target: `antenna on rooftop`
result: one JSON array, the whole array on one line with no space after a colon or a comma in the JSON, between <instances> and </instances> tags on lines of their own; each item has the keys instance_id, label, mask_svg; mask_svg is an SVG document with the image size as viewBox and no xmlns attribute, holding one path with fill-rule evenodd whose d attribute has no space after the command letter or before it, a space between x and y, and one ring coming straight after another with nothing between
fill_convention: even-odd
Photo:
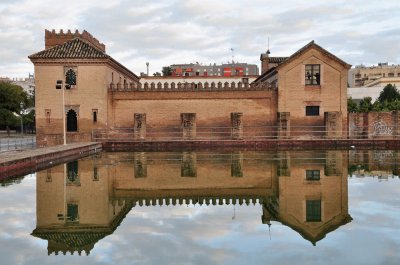
<instances>
[{"instance_id":1,"label":"antenna on rooftop","mask_svg":"<svg viewBox=\"0 0 400 265\"><path fill-rule=\"evenodd\" d=\"M229 49L231 50L232 56L232 65L234 62L234 49L233 48Z\"/></svg>"},{"instance_id":2,"label":"antenna on rooftop","mask_svg":"<svg viewBox=\"0 0 400 265\"><path fill-rule=\"evenodd\" d=\"M269 45L269 38L268 36L268 41L267 52L266 52L268 56L270 54Z\"/></svg>"}]
</instances>

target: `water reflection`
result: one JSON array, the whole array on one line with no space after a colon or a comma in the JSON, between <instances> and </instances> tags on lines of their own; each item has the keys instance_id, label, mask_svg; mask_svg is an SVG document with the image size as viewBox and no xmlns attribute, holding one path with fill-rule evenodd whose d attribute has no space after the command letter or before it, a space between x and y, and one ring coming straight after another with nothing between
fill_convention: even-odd
<instances>
[{"instance_id":1,"label":"water reflection","mask_svg":"<svg viewBox=\"0 0 400 265\"><path fill-rule=\"evenodd\" d=\"M105 153L51 168L37 173L37 225L31 235L48 240L48 254L70 253L89 254L98 241L114 232L128 213L136 207L146 206L181 205L224 205L228 204L239 205L259 204L260 210L261 222L266 225L265 234L272 221L277 221L292 228L313 244L325 237L325 235L352 220L348 212L348 191L347 186L348 164L347 152L337 151L317 152L245 152L223 153L187 152L153 153ZM232 219L236 219L234 211Z\"/></svg>"},{"instance_id":2,"label":"water reflection","mask_svg":"<svg viewBox=\"0 0 400 265\"><path fill-rule=\"evenodd\" d=\"M400 176L400 151L388 150L375 151L371 150L359 150L357 151L349 151L349 176L364 177L369 176L373 177L377 177L381 180L386 180L390 177Z\"/></svg>"}]
</instances>

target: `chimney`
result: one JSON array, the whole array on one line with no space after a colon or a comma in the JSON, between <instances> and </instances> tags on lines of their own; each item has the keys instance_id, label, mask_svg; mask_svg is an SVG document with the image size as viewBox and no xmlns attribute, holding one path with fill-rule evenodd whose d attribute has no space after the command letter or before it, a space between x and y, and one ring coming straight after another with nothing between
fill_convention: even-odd
<instances>
[{"instance_id":1,"label":"chimney","mask_svg":"<svg viewBox=\"0 0 400 265\"><path fill-rule=\"evenodd\" d=\"M269 55L270 53L269 48L266 52L266 53L261 54L260 58L261 64L261 74L263 74L268 71L270 67L269 66Z\"/></svg>"}]
</instances>

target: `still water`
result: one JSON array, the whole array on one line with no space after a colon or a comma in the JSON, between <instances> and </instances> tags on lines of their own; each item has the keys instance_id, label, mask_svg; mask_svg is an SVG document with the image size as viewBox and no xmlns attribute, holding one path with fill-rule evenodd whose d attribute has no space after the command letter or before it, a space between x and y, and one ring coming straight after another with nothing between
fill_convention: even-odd
<instances>
[{"instance_id":1,"label":"still water","mask_svg":"<svg viewBox=\"0 0 400 265\"><path fill-rule=\"evenodd\" d=\"M313 151L247 152L166 152L104 153L60 165L29 175L2 182L0 189L0 245L0 264L103 264L394 264L400 264L400 153L396 151Z\"/></svg>"}]
</instances>

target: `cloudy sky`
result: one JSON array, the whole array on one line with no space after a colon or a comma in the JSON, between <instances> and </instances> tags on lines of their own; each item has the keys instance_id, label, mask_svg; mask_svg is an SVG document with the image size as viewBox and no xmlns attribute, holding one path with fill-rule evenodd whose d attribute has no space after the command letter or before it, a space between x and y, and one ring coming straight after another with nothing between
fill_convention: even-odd
<instances>
[{"instance_id":1,"label":"cloudy sky","mask_svg":"<svg viewBox=\"0 0 400 265\"><path fill-rule=\"evenodd\" d=\"M400 5L398 0L369 1L359 0L302 1L298 0L277 1L273 0L252 0L248 1L230 0L154 0L115 0L109 1L87 0L67 0L63 1L45 0L0 0L0 76L17 77L24 77L33 72L33 66L26 56L44 49L44 29L86 30L106 45L107 53L137 74L146 70L146 62L150 62L150 73L160 71L162 66L177 63L199 62L205 64L226 62L232 59L231 47L234 49L234 60L259 65L259 54L266 51L269 37L272 56L288 56L312 40L352 65L362 64L369 65L385 62L400 64L400 29L399 25Z\"/></svg>"}]
</instances>

